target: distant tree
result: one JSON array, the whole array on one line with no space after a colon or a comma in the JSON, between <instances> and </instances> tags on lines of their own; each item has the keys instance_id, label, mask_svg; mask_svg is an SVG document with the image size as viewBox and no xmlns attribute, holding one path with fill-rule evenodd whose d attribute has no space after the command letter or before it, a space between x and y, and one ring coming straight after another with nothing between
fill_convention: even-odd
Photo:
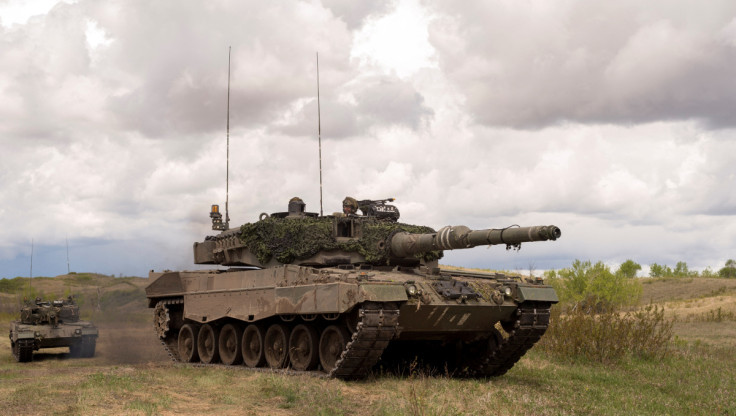
<instances>
[{"instance_id":1,"label":"distant tree","mask_svg":"<svg viewBox=\"0 0 736 416\"><path fill-rule=\"evenodd\" d=\"M620 265L616 273L621 275L627 278L635 278L638 271L642 268L640 264L637 263L632 260L628 259Z\"/></svg>"},{"instance_id":2,"label":"distant tree","mask_svg":"<svg viewBox=\"0 0 736 416\"><path fill-rule=\"evenodd\" d=\"M707 278L711 278L717 276L710 267L711 266L707 266L701 273L701 276Z\"/></svg>"},{"instance_id":3,"label":"distant tree","mask_svg":"<svg viewBox=\"0 0 736 416\"><path fill-rule=\"evenodd\" d=\"M669 277L673 276L673 273L669 266L664 265L660 265L656 263L650 264L650 277Z\"/></svg>"},{"instance_id":4,"label":"distant tree","mask_svg":"<svg viewBox=\"0 0 736 416\"><path fill-rule=\"evenodd\" d=\"M718 272L719 276L726 278L736 278L736 260L730 259L725 263L725 267L721 268Z\"/></svg>"},{"instance_id":5,"label":"distant tree","mask_svg":"<svg viewBox=\"0 0 736 416\"><path fill-rule=\"evenodd\" d=\"M673 272L674 276L679 277L685 277L690 276L690 272L686 262L681 261L676 264L674 271L673 269Z\"/></svg>"}]
</instances>

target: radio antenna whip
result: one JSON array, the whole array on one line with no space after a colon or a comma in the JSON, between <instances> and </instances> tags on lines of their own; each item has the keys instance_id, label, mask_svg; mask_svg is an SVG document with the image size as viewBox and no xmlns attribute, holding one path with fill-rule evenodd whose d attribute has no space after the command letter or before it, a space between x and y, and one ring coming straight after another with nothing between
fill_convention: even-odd
<instances>
[{"instance_id":1,"label":"radio antenna whip","mask_svg":"<svg viewBox=\"0 0 736 416\"><path fill-rule=\"evenodd\" d=\"M318 132L319 154L319 167L320 189L320 216L323 216L323 194L322 175L321 152L321 116L320 112L319 81L319 67L318 52L316 53L317 71L317 88L318 110Z\"/></svg>"},{"instance_id":2,"label":"radio antenna whip","mask_svg":"<svg viewBox=\"0 0 736 416\"><path fill-rule=\"evenodd\" d=\"M69 252L68 238L67 236L66 241L66 246L67 262L67 266L68 270L67 274L71 273L70 272Z\"/></svg>"},{"instance_id":3,"label":"radio antenna whip","mask_svg":"<svg viewBox=\"0 0 736 416\"><path fill-rule=\"evenodd\" d=\"M227 148L226 156L227 160L226 165L226 191L225 224L225 230L229 229L229 163L229 119L230 97L230 84L231 50L231 46L229 46L228 53L228 80L227 103L227 119L226 126Z\"/></svg>"},{"instance_id":4,"label":"radio antenna whip","mask_svg":"<svg viewBox=\"0 0 736 416\"><path fill-rule=\"evenodd\" d=\"M31 252L30 261L30 268L29 285L28 290L29 288L28 295L29 297L32 296L32 292L31 283L33 274L32 270L33 266L33 254L34 242L32 238Z\"/></svg>"}]
</instances>

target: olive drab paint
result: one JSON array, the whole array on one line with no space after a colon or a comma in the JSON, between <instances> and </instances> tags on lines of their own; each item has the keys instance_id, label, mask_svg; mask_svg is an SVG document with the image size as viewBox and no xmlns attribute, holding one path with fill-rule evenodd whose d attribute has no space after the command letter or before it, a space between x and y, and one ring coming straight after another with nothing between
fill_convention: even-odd
<instances>
[{"instance_id":1,"label":"olive drab paint","mask_svg":"<svg viewBox=\"0 0 736 416\"><path fill-rule=\"evenodd\" d=\"M562 234L556 226L541 226L475 230L462 226L442 227L438 232L428 227L399 223L399 209L386 203L394 199L349 201L350 206L355 201L361 214L348 210L328 215L307 212L300 198L292 198L287 212L261 214L258 221L227 230L194 243L194 263L229 267L209 270L150 272L151 283L146 289L149 307L154 309L154 328L174 361L241 364L251 367L289 368L299 371L319 370L334 378L361 379L378 361L416 357L460 376L496 376L504 374L541 338L549 322L549 307L558 301L555 291L538 278L520 278L501 274L445 270L437 265L444 251L494 245L516 248L526 242L557 240Z\"/></svg>"}]
</instances>

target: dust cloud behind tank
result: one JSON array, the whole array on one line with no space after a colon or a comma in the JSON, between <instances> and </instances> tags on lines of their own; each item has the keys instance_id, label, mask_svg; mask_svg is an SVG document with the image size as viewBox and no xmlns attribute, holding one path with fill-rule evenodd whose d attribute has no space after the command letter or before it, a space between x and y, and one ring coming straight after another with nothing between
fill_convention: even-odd
<instances>
[{"instance_id":1,"label":"dust cloud behind tank","mask_svg":"<svg viewBox=\"0 0 736 416\"><path fill-rule=\"evenodd\" d=\"M38 298L34 301L27 301L21 309L21 319L10 323L10 337L12 353L18 362L27 362L32 361L34 351L45 348L69 347L71 357L89 358L94 356L98 331L93 323L79 319L79 307L71 296L66 299L44 301Z\"/></svg>"},{"instance_id":2,"label":"dust cloud behind tank","mask_svg":"<svg viewBox=\"0 0 736 416\"><path fill-rule=\"evenodd\" d=\"M462 226L447 226L436 231L429 227L400 223L398 208L389 204L393 199L359 201L349 197L343 202L343 212L322 216L306 211L302 199L292 198L286 212L261 214L258 221L228 230L216 205L212 209L213 228L221 232L193 245L194 263L230 266L224 269L151 273L152 282L146 289L150 309L154 309L154 328L173 360L290 369L301 371L319 370L339 379L360 379L380 361L418 358L458 376L500 376L510 369L543 335L549 322L549 307L558 301L555 291L537 278L525 279L497 274L439 269L438 263L444 251L494 245L519 248L523 242L554 241L562 235L556 225L477 230Z\"/></svg>"}]
</instances>

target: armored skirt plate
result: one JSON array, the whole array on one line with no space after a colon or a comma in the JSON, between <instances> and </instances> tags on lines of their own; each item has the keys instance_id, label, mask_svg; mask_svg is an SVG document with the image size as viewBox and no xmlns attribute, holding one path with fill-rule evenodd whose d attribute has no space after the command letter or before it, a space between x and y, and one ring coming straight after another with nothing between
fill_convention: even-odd
<instances>
[{"instance_id":1,"label":"armored skirt plate","mask_svg":"<svg viewBox=\"0 0 736 416\"><path fill-rule=\"evenodd\" d=\"M511 319L517 308L517 305L500 306L487 304L451 304L427 305L405 304L400 309L399 325L402 329L400 338L411 338L415 334L440 333L483 332L490 331L498 321Z\"/></svg>"}]
</instances>

